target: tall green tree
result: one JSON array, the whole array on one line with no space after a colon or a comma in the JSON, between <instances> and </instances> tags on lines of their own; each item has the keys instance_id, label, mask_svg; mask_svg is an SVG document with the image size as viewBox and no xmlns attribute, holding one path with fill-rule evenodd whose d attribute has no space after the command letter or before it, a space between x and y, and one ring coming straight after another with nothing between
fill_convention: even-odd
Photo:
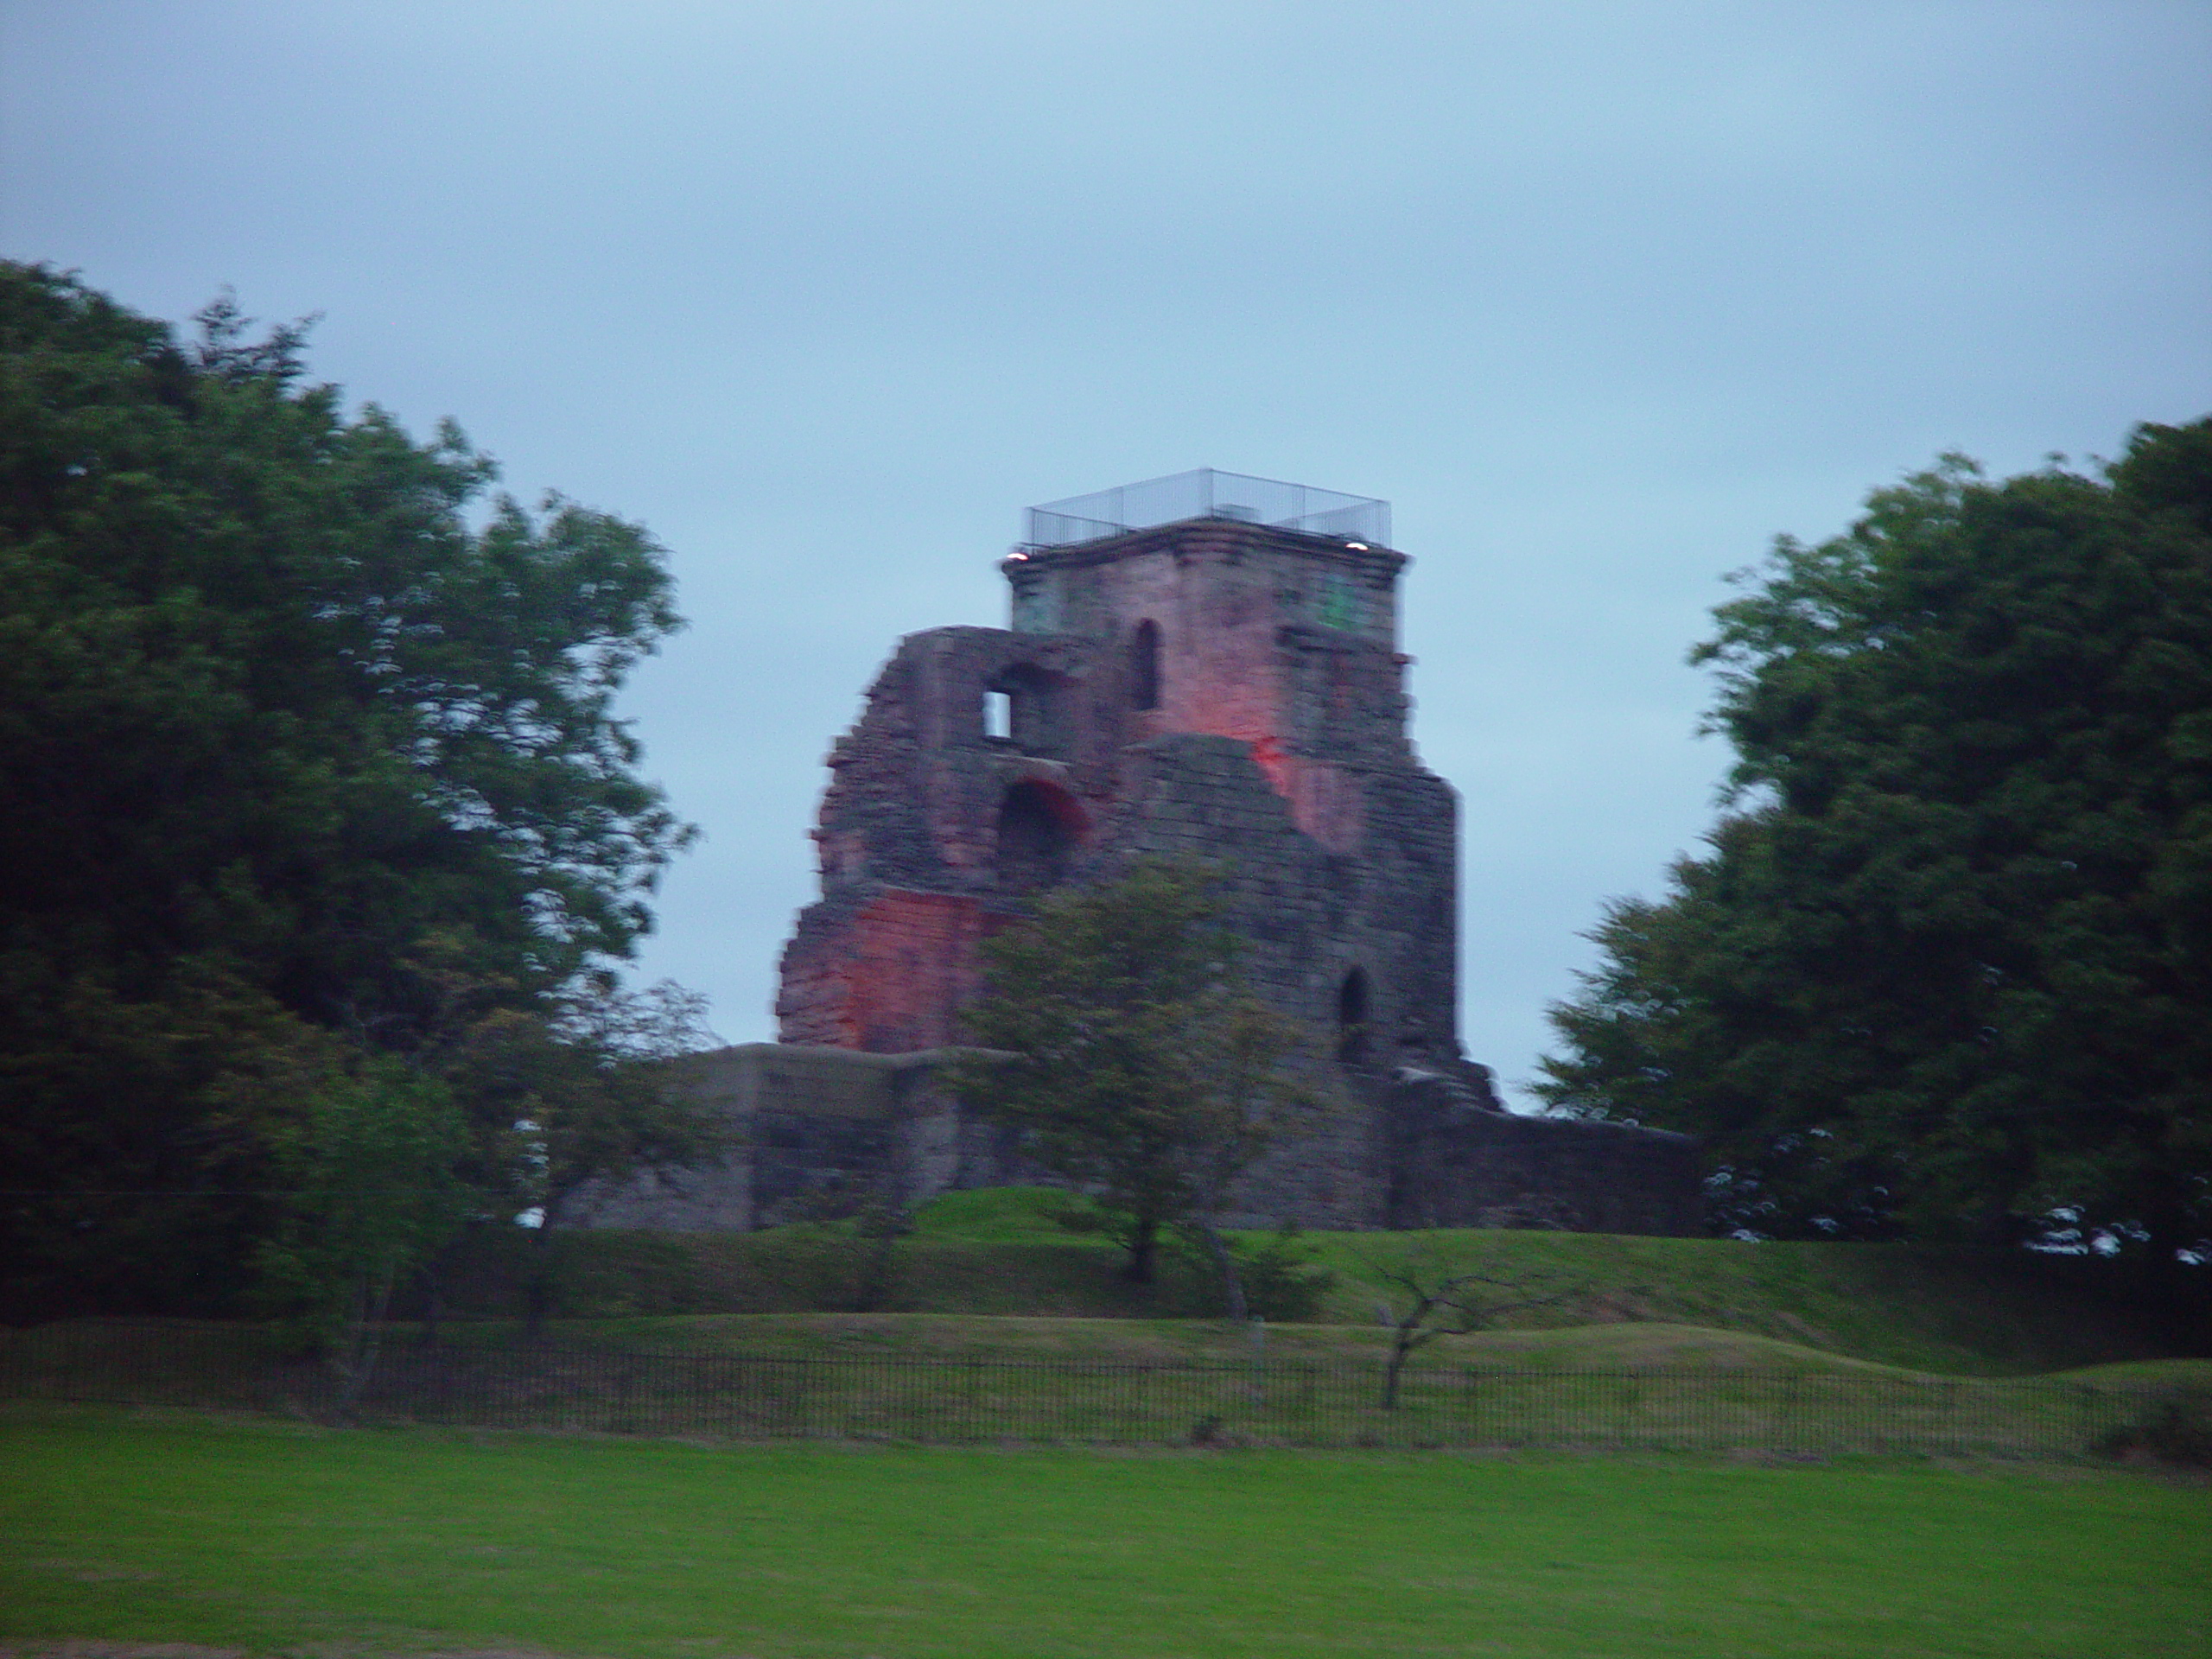
<instances>
[{"instance_id":1,"label":"tall green tree","mask_svg":"<svg viewBox=\"0 0 2212 1659\"><path fill-rule=\"evenodd\" d=\"M983 1111L1024 1131L1024 1151L1093 1195L1116 1223L1133 1281L1151 1282L1161 1229L1186 1221L1205 1235L1236 1307L1243 1295L1216 1222L1236 1179L1287 1130L1318 1109L1319 1095L1295 1072L1299 1033L1243 985L1207 868L1154 861L1103 887L1057 893L1039 903L1034 918L986 944L986 990L964 1016L971 1039L1010 1058L971 1060L950 1074L957 1088Z\"/></svg>"},{"instance_id":2,"label":"tall green tree","mask_svg":"<svg viewBox=\"0 0 2212 1659\"><path fill-rule=\"evenodd\" d=\"M299 327L257 336L227 300L208 308L190 340L48 268L0 264L0 1249L15 1306L200 1300L238 1282L252 1240L274 1228L272 1151L242 1117L216 1109L232 1077L278 1068L303 1029L405 1057L432 1039L437 987L414 965L432 935L527 1007L594 966L622 960L649 923L649 888L689 833L636 769L638 747L611 706L628 670L678 624L660 550L641 528L551 497L535 514L490 491L494 469L449 423L421 444L373 404L349 414L338 389L306 379Z\"/></svg>"},{"instance_id":3,"label":"tall green tree","mask_svg":"<svg viewBox=\"0 0 2212 1659\"><path fill-rule=\"evenodd\" d=\"M1663 899L1616 902L1594 935L1602 956L1578 995L1552 1011L1562 1044L1540 1089L1555 1108L1686 1129L1707 1137L1722 1224L1785 1236L2022 1237L2069 1229L2165 1260L2212 1231L2212 422L2138 429L2117 463L1990 481L1961 458L1877 493L1847 533L1815 547L1782 539L1693 656L1719 676L1712 726L1734 746L1733 801L1701 855L1679 861Z\"/></svg>"}]
</instances>

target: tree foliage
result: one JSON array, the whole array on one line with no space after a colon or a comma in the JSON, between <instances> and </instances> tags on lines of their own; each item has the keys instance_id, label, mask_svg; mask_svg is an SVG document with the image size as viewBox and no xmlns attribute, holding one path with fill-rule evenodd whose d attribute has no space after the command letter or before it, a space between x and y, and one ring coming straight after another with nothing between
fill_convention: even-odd
<instances>
[{"instance_id":1,"label":"tree foliage","mask_svg":"<svg viewBox=\"0 0 2212 1659\"><path fill-rule=\"evenodd\" d=\"M2120 460L2089 475L2063 467L1993 483L1961 458L1877 493L1847 533L1815 547L1782 539L1692 656L1719 677L1711 726L1735 747L1730 806L1700 855L1679 861L1663 899L1615 902L1595 933L1601 963L1552 1018L1563 1045L1540 1088L1555 1108L1686 1129L1707 1138L1721 1224L1777 1236L2023 1237L2065 1230L2170 1256L2212 1220L2212 422L2138 429Z\"/></svg>"},{"instance_id":2,"label":"tree foliage","mask_svg":"<svg viewBox=\"0 0 2212 1659\"><path fill-rule=\"evenodd\" d=\"M0 820L0 1255L12 1258L16 1300L168 1304L236 1282L252 1238L276 1236L275 1141L222 1103L239 1078L280 1071L318 1033L375 1052L412 1057L435 1042L439 988L417 965L429 937L525 1010L594 966L624 958L647 924L650 885L689 833L635 769L638 748L611 707L626 672L678 623L659 550L640 528L551 497L536 514L488 492L494 469L449 423L421 444L373 404L349 415L338 389L305 379L299 326L256 337L227 299L204 310L192 341L49 269L0 264L0 781L11 808Z\"/></svg>"},{"instance_id":3,"label":"tree foliage","mask_svg":"<svg viewBox=\"0 0 2212 1659\"><path fill-rule=\"evenodd\" d=\"M1235 938L1224 929L1206 868L1149 861L1109 885L1057 893L1040 902L1034 919L986 944L987 990L965 1016L971 1039L1010 1058L969 1062L952 1073L955 1085L980 1109L1023 1131L1026 1153L1091 1193L1118 1222L1132 1279L1149 1282L1161 1228L1186 1219L1207 1232L1238 1300L1242 1295L1214 1223L1232 1184L1289 1126L1316 1109L1318 1096L1291 1071L1299 1034L1241 983L1235 969Z\"/></svg>"},{"instance_id":4,"label":"tree foliage","mask_svg":"<svg viewBox=\"0 0 2212 1659\"><path fill-rule=\"evenodd\" d=\"M262 1124L270 1170L289 1198L254 1251L258 1306L288 1324L296 1336L334 1358L353 1392L367 1379L391 1297L405 1275L449 1238L469 1213L473 1195L461 1177L468 1144L467 1123L452 1090L427 1072L389 1055L344 1053L329 1043L321 1072L295 1078L283 1110Z\"/></svg>"}]
</instances>

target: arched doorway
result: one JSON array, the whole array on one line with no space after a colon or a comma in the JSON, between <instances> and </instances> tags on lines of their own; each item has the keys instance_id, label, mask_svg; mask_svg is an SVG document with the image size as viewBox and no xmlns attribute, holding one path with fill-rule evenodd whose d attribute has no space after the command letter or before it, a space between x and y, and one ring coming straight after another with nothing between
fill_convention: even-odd
<instances>
[{"instance_id":1,"label":"arched doorway","mask_svg":"<svg viewBox=\"0 0 2212 1659\"><path fill-rule=\"evenodd\" d=\"M1033 892L1053 886L1064 879L1082 828L1081 810L1065 791L1045 783L1025 781L1012 785L1003 796L997 817L995 866L999 887L1007 891Z\"/></svg>"}]
</instances>

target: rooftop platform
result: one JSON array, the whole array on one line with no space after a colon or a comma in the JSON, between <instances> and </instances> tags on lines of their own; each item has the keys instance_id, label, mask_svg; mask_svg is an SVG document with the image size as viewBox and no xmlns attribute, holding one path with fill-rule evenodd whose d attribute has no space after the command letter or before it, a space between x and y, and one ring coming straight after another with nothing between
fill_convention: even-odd
<instances>
[{"instance_id":1,"label":"rooftop platform","mask_svg":"<svg viewBox=\"0 0 2212 1659\"><path fill-rule=\"evenodd\" d=\"M1388 548L1390 536L1389 503L1294 483L1203 468L1027 508L1025 548L1039 549L1073 546L1161 524L1205 518L1251 523L1343 542Z\"/></svg>"}]
</instances>

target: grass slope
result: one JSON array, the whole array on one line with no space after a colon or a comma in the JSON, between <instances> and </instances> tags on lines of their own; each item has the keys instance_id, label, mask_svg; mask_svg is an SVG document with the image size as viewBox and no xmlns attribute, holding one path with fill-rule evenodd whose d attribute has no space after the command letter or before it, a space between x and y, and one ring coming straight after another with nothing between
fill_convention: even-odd
<instances>
[{"instance_id":1,"label":"grass slope","mask_svg":"<svg viewBox=\"0 0 2212 1659\"><path fill-rule=\"evenodd\" d=\"M630 1317L549 1321L546 1333L559 1351L596 1348L631 1353L792 1358L899 1359L1166 1364L1186 1362L1285 1362L1372 1369L1388 1355L1390 1335L1376 1325L1268 1325L1262 1332L1214 1319L1102 1319L1005 1315L832 1313ZM1416 1351L1418 1368L1598 1371L1679 1370L1905 1376L1916 1372L1744 1333L1653 1321L1436 1336ZM234 1322L172 1319L112 1321L92 1319L0 1333L0 1355L50 1382L43 1365L90 1382L104 1376L175 1381L188 1374L219 1379L300 1356L271 1328ZM520 1320L486 1320L441 1327L441 1351L519 1351L527 1340ZM2091 1368L2075 1375L2181 1380L2198 1372L2212 1376L2212 1362L2165 1359ZM386 1355L422 1355L429 1346L420 1325L398 1325L387 1333Z\"/></svg>"},{"instance_id":2,"label":"grass slope","mask_svg":"<svg viewBox=\"0 0 2212 1659\"><path fill-rule=\"evenodd\" d=\"M1685 1460L739 1449L547 1437L340 1432L17 1408L0 1417L0 1635L19 1644L77 1640L194 1643L263 1652L534 1650L616 1659L1147 1656L1921 1656L1927 1659L2151 1658L2212 1650L2212 1494L2126 1473L1866 1464L1790 1467Z\"/></svg>"},{"instance_id":3,"label":"grass slope","mask_svg":"<svg viewBox=\"0 0 2212 1659\"><path fill-rule=\"evenodd\" d=\"M1526 1327L1629 1319L1704 1327L1918 1370L1967 1375L2019 1375L2171 1354L2145 1317L2094 1270L2107 1264L2005 1252L1971 1252L1898 1244L1768 1243L1535 1232L1466 1231L1423 1234L1326 1235L1317 1237L1318 1259L1342 1275L1331 1309L1341 1315L1367 1311L1378 1287L1369 1264L1423 1251L1509 1277L1516 1273L1552 1274L1592 1285L1593 1293L1565 1307L1509 1322Z\"/></svg>"},{"instance_id":4,"label":"grass slope","mask_svg":"<svg viewBox=\"0 0 2212 1659\"><path fill-rule=\"evenodd\" d=\"M1964 1375L2024 1375L2093 1364L2170 1357L2168 1340L2121 1291L2107 1263L2068 1258L1897 1245L1769 1243L1512 1230L1445 1230L1421 1233L1315 1233L1304 1236L1317 1263L1338 1279L1317 1316L1324 1323L1372 1326L1376 1303L1389 1289L1376 1269L1419 1255L1506 1278L1551 1278L1586 1288L1563 1306L1505 1319L1506 1328L1529 1330L1623 1323L1691 1326L1758 1341L1726 1342L1711 1336L1687 1344L1713 1357L1797 1360L1809 1352L1923 1370ZM1037 1189L1003 1189L946 1195L921 1213L922 1243L1036 1251L1090 1249L1102 1270L1114 1259L1104 1245L1073 1243L1055 1218L1066 1199ZM1580 1338L1584 1363L1661 1363L1688 1357L1681 1335L1626 1332ZM926 1268L917 1268L905 1306L950 1313L971 1310L932 1298ZM1556 1344L1520 1349L1560 1352Z\"/></svg>"},{"instance_id":5,"label":"grass slope","mask_svg":"<svg viewBox=\"0 0 2212 1659\"><path fill-rule=\"evenodd\" d=\"M1192 1319L1106 1319L1017 1316L836 1313L808 1314L720 1315L555 1321L549 1330L559 1340L648 1351L807 1357L891 1356L1018 1360L1089 1360L1126 1363L1249 1359L1253 1351L1249 1333L1224 1321ZM1682 1368L1824 1373L1905 1374L1903 1370L1766 1338L1693 1325L1640 1322L1490 1332L1439 1338L1419 1351L1421 1365L1573 1370ZM1387 1351L1389 1338L1376 1325L1312 1324L1268 1326L1263 1340L1265 1355L1279 1360L1374 1362ZM459 1339L502 1347L520 1342L519 1325L504 1321L473 1327ZM2146 1362L2149 1365L2193 1365L2196 1362Z\"/></svg>"},{"instance_id":6,"label":"grass slope","mask_svg":"<svg viewBox=\"0 0 2212 1659\"><path fill-rule=\"evenodd\" d=\"M1485 1338L1467 1351L1527 1356L1527 1363L1604 1364L1866 1363L1955 1375L2023 1375L2175 1357L2175 1338L2131 1301L2117 1273L2104 1262L1898 1245L1786 1243L1497 1230L1305 1235L1302 1244L1338 1281L1312 1319L1337 1332L1309 1338L1278 1325L1276 1352L1341 1351L1369 1344L1382 1285L1376 1268L1417 1253L1505 1277L1553 1277L1582 1287L1565 1306L1502 1320L1507 1331L1621 1326L1535 1344ZM888 1287L871 1295L868 1247L836 1226L793 1227L756 1235L576 1232L556 1237L556 1310L631 1345L726 1345L741 1337L781 1351L843 1351L899 1338L929 1351L1059 1351L1136 1357L1210 1351L1213 1335L1161 1327L1217 1310L1210 1275L1174 1263L1151 1290L1121 1279L1118 1252L1099 1236L1072 1233L1058 1222L1066 1195L1019 1187L950 1194L923 1208ZM448 1287L454 1312L479 1318L518 1308L523 1241L508 1230L478 1240ZM940 1318L870 1324L837 1313L870 1304L890 1313ZM679 1321L734 1315L752 1321L692 1328ZM1083 1335L1079 1321L1122 1321L1128 1328Z\"/></svg>"}]
</instances>

